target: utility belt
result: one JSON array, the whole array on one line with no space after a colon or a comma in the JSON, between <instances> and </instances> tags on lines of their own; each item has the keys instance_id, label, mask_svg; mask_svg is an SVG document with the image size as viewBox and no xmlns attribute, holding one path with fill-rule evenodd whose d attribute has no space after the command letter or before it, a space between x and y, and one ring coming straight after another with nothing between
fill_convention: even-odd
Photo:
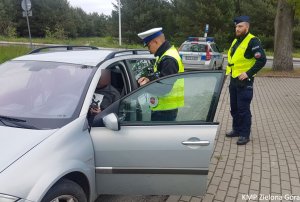
<instances>
[{"instance_id":1,"label":"utility belt","mask_svg":"<svg viewBox=\"0 0 300 202\"><path fill-rule=\"evenodd\" d=\"M238 77L234 78L231 77L230 84L231 85L232 85L242 88L248 86L253 86L254 78L255 77L248 78L243 80L239 80L239 78Z\"/></svg>"}]
</instances>

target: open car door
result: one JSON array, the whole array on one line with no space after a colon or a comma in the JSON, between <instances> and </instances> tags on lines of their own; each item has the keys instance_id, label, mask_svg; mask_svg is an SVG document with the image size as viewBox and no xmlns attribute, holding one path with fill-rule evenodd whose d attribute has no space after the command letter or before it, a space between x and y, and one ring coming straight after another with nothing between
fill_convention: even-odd
<instances>
[{"instance_id":1,"label":"open car door","mask_svg":"<svg viewBox=\"0 0 300 202\"><path fill-rule=\"evenodd\" d=\"M98 194L128 194L159 195L163 194L184 195L202 195L206 192L207 177L210 160L214 146L214 141L218 127L218 123L213 122L224 79L224 71L205 71L201 72L191 72L164 77L141 87L115 103L98 115L94 121L95 127L90 128L95 151L96 183ZM166 94L178 79L184 82L184 105L179 108L176 119L171 121L165 120L151 121L152 108L148 98L152 96Z\"/></svg>"}]
</instances>

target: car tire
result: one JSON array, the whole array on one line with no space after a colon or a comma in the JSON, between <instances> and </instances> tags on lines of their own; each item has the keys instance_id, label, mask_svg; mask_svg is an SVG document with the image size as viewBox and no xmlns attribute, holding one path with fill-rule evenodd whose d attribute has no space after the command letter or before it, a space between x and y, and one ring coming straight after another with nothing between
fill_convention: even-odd
<instances>
[{"instance_id":1,"label":"car tire","mask_svg":"<svg viewBox=\"0 0 300 202\"><path fill-rule=\"evenodd\" d=\"M222 62L219 68L218 69L218 70L222 70L223 69L224 59L223 57Z\"/></svg>"},{"instance_id":2,"label":"car tire","mask_svg":"<svg viewBox=\"0 0 300 202\"><path fill-rule=\"evenodd\" d=\"M61 179L63 180L58 181L47 193L44 197L41 202L53 202L68 201L72 201L72 198L74 202L87 202L87 198L82 188L76 183L70 180L66 179Z\"/></svg>"},{"instance_id":3,"label":"car tire","mask_svg":"<svg viewBox=\"0 0 300 202\"><path fill-rule=\"evenodd\" d=\"M213 69L213 70L217 70L216 62L214 62Z\"/></svg>"}]
</instances>

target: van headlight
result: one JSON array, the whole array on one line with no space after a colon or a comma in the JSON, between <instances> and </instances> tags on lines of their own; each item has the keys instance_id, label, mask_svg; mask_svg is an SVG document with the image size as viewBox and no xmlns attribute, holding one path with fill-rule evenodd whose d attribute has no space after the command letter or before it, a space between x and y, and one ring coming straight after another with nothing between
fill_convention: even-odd
<instances>
[{"instance_id":1,"label":"van headlight","mask_svg":"<svg viewBox=\"0 0 300 202\"><path fill-rule=\"evenodd\" d=\"M19 198L7 195L1 194L0 195L0 201L3 202L14 202L18 200Z\"/></svg>"}]
</instances>

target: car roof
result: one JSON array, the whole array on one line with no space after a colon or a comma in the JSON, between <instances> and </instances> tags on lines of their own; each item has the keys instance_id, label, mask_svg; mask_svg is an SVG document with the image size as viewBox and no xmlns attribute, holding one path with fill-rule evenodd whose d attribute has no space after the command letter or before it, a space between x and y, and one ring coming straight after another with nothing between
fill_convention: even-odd
<instances>
[{"instance_id":1,"label":"car roof","mask_svg":"<svg viewBox=\"0 0 300 202\"><path fill-rule=\"evenodd\" d=\"M189 44L215 44L215 42L205 41L186 41L182 43L184 44L182 45Z\"/></svg>"},{"instance_id":2,"label":"car roof","mask_svg":"<svg viewBox=\"0 0 300 202\"><path fill-rule=\"evenodd\" d=\"M42 61L57 62L68 63L84 65L95 66L101 62L109 55L116 51L108 50L74 50L70 51L59 51L51 52L53 51L46 52L42 52L30 54L15 58L13 61Z\"/></svg>"}]
</instances>

